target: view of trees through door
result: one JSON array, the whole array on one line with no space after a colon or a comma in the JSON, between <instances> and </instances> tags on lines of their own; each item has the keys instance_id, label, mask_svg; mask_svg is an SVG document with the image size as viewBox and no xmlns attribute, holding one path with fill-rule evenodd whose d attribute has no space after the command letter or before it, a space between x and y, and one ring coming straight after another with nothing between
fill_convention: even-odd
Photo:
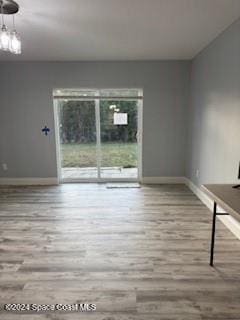
<instances>
[{"instance_id":1,"label":"view of trees through door","mask_svg":"<svg viewBox=\"0 0 240 320\"><path fill-rule=\"evenodd\" d=\"M138 160L139 154L138 145L139 141L138 137L139 131L138 125L139 119L139 100L134 97L121 98L102 97L82 97L61 96L56 98L58 115L60 144L61 164L62 178L67 180L96 179L138 179Z\"/></svg>"}]
</instances>

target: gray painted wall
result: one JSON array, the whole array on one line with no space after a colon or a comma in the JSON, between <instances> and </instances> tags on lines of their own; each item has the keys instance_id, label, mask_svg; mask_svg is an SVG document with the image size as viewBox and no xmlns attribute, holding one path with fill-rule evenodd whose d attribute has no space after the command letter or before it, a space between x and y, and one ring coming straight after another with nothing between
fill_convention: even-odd
<instances>
[{"instance_id":1,"label":"gray painted wall","mask_svg":"<svg viewBox=\"0 0 240 320\"><path fill-rule=\"evenodd\" d=\"M191 72L191 94L189 122L189 143L187 167L187 176L197 185L204 183L220 183L237 181L236 179L240 154L240 20L238 20L221 35L193 60ZM199 177L196 176L196 170L199 170Z\"/></svg>"},{"instance_id":2,"label":"gray painted wall","mask_svg":"<svg viewBox=\"0 0 240 320\"><path fill-rule=\"evenodd\" d=\"M62 62L8 63L0 63L1 76L0 83L0 163L7 163L9 170L4 172L0 165L0 177L53 177L57 176L52 95L53 88L90 87L102 88L114 87L118 88L134 87L143 88L144 92L143 123L143 176L147 177L156 176L185 176L186 129L187 125L186 116L189 92L190 63L185 61L166 61L164 62L136 62L66 63ZM51 129L50 137L46 137L41 133L41 129L46 123Z\"/></svg>"}]
</instances>

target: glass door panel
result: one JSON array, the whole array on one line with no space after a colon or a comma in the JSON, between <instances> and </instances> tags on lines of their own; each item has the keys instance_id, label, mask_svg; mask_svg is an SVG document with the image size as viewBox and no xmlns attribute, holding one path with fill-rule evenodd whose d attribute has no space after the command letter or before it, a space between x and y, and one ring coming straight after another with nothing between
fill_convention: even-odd
<instances>
[{"instance_id":1,"label":"glass door panel","mask_svg":"<svg viewBox=\"0 0 240 320\"><path fill-rule=\"evenodd\" d=\"M137 139L138 129L138 101L134 100L100 100L100 127L101 139L100 174L101 178L110 179L114 178L129 179L136 179L138 176L138 143Z\"/></svg>"},{"instance_id":2,"label":"glass door panel","mask_svg":"<svg viewBox=\"0 0 240 320\"><path fill-rule=\"evenodd\" d=\"M59 123L60 139L61 167L61 175L63 180L78 180L89 179L98 177L97 161L96 130L95 100L86 101L84 100L58 100Z\"/></svg>"}]
</instances>

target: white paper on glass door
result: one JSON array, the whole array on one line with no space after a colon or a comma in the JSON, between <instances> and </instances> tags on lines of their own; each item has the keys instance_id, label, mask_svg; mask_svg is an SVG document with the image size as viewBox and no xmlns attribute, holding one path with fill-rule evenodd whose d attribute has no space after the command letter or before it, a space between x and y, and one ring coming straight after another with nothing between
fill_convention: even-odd
<instances>
[{"instance_id":1,"label":"white paper on glass door","mask_svg":"<svg viewBox=\"0 0 240 320\"><path fill-rule=\"evenodd\" d=\"M127 125L128 123L128 114L126 113L116 113L115 111L114 116L114 125Z\"/></svg>"}]
</instances>

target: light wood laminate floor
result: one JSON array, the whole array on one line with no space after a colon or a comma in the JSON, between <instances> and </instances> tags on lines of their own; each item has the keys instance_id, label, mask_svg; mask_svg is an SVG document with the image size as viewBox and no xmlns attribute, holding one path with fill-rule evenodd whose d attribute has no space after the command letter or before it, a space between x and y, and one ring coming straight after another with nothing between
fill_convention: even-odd
<instances>
[{"instance_id":1,"label":"light wood laminate floor","mask_svg":"<svg viewBox=\"0 0 240 320\"><path fill-rule=\"evenodd\" d=\"M139 189L107 189L105 185L89 184L67 184L54 187L22 187L0 188L0 303L68 304L85 302L97 304L97 311L93 313L54 313L25 315L16 315L0 311L0 320L80 319L101 320L221 320L240 319L240 243L220 221L217 221L215 268L209 267L209 245L212 214L191 192L187 187L179 185L145 186Z\"/></svg>"}]
</instances>

